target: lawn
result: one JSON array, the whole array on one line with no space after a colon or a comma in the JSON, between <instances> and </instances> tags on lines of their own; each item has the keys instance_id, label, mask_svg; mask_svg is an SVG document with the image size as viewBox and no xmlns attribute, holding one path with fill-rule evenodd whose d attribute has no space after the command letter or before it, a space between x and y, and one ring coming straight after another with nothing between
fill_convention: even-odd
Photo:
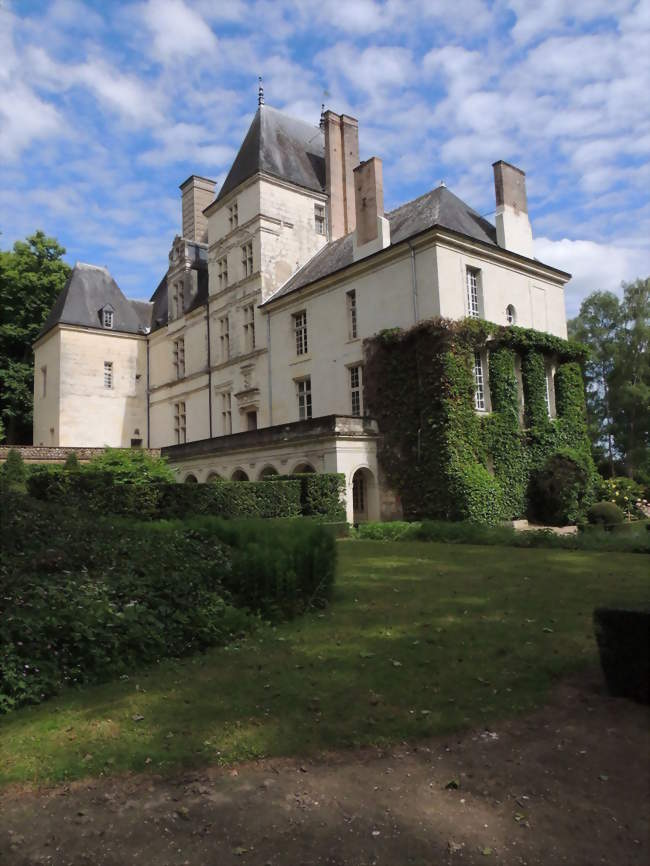
<instances>
[{"instance_id":1,"label":"lawn","mask_svg":"<svg viewBox=\"0 0 650 866\"><path fill-rule=\"evenodd\" d=\"M201 655L135 672L117 682L70 692L36 707L25 708L0 720L0 782L48 782L130 770L159 772L206 763L228 763L261 756L303 754L317 750L418 738L491 722L539 706L558 677L597 661L591 622L592 609L599 604L648 602L648 557L641 555L437 544L345 541L339 543L339 577L332 606L275 628L265 627L242 641Z\"/></svg>"}]
</instances>

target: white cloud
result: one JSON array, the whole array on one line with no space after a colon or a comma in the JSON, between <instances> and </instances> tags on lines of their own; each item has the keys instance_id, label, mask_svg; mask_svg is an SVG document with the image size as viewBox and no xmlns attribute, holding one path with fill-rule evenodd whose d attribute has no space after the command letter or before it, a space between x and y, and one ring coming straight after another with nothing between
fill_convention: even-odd
<instances>
[{"instance_id":1,"label":"white cloud","mask_svg":"<svg viewBox=\"0 0 650 866\"><path fill-rule=\"evenodd\" d=\"M650 264L647 251L634 246L626 246L614 243L599 243L589 240L573 240L566 238L555 240L544 237L535 238L535 254L542 262L572 273L572 278L565 290L567 316L573 316L577 314L582 299L592 292L598 290L609 290L621 294L620 287L621 281L628 281L650 274Z\"/></svg>"},{"instance_id":2,"label":"white cloud","mask_svg":"<svg viewBox=\"0 0 650 866\"><path fill-rule=\"evenodd\" d=\"M182 0L149 0L142 9L142 16L153 37L152 52L159 61L166 63L180 56L197 56L207 52L216 52L218 40L202 16Z\"/></svg>"}]
</instances>

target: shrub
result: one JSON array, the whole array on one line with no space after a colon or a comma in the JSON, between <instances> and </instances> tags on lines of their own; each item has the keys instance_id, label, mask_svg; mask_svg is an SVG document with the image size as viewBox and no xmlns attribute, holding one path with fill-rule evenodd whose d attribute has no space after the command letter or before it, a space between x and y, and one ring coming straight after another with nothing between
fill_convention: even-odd
<instances>
[{"instance_id":1,"label":"shrub","mask_svg":"<svg viewBox=\"0 0 650 866\"><path fill-rule=\"evenodd\" d=\"M301 512L303 516L320 518L334 522L346 520L345 506L342 496L345 486L345 476L341 473L296 473L296 474L277 476L269 476L264 480L272 483L279 480L298 481L300 485L300 502Z\"/></svg>"},{"instance_id":2,"label":"shrub","mask_svg":"<svg viewBox=\"0 0 650 866\"><path fill-rule=\"evenodd\" d=\"M587 517L590 524L605 525L613 525L622 523L624 520L624 514L619 507L612 502L605 501L596 503L588 510Z\"/></svg>"},{"instance_id":3,"label":"shrub","mask_svg":"<svg viewBox=\"0 0 650 866\"><path fill-rule=\"evenodd\" d=\"M626 697L646 704L650 703L650 610L632 610L609 608L597 608L594 612L594 622L601 663L608 689L611 695Z\"/></svg>"},{"instance_id":4,"label":"shrub","mask_svg":"<svg viewBox=\"0 0 650 866\"><path fill-rule=\"evenodd\" d=\"M73 451L69 453L65 460L64 467L65 470L70 472L71 471L75 472L81 470L81 465L78 459L77 453Z\"/></svg>"},{"instance_id":5,"label":"shrub","mask_svg":"<svg viewBox=\"0 0 650 866\"><path fill-rule=\"evenodd\" d=\"M204 514L229 518L246 517L275 518L300 516L300 485L298 481L222 482L218 484L184 485L178 484L164 485L160 487L159 513L162 518L179 518L189 515Z\"/></svg>"},{"instance_id":6,"label":"shrub","mask_svg":"<svg viewBox=\"0 0 650 866\"><path fill-rule=\"evenodd\" d=\"M153 456L146 451L139 449L127 449L107 448L104 452L96 456L90 461L89 469L113 475L115 483L146 484L152 482L172 482L176 478L164 458Z\"/></svg>"},{"instance_id":7,"label":"shrub","mask_svg":"<svg viewBox=\"0 0 650 866\"><path fill-rule=\"evenodd\" d=\"M622 476L604 480L600 480L599 493L602 499L616 504L628 517L640 517L644 516L642 510L636 505L644 500L644 492L642 487L632 479L627 477Z\"/></svg>"},{"instance_id":8,"label":"shrub","mask_svg":"<svg viewBox=\"0 0 650 866\"><path fill-rule=\"evenodd\" d=\"M3 485L7 488L24 490L26 486L27 472L21 453L17 450L12 448L9 451L6 459L0 470Z\"/></svg>"},{"instance_id":9,"label":"shrub","mask_svg":"<svg viewBox=\"0 0 650 866\"><path fill-rule=\"evenodd\" d=\"M560 526L577 522L583 514L589 490L589 473L578 456L567 453L558 453L548 458L541 469L532 474L529 489L529 498L531 517L543 523Z\"/></svg>"}]
</instances>

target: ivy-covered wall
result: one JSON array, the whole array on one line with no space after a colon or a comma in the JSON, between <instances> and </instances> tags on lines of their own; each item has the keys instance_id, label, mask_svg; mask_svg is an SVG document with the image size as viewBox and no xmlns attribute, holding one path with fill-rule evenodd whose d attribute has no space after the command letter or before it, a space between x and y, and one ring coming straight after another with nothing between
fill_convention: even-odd
<instances>
[{"instance_id":1,"label":"ivy-covered wall","mask_svg":"<svg viewBox=\"0 0 650 866\"><path fill-rule=\"evenodd\" d=\"M526 515L528 505L527 498L530 476L553 454L568 454L586 468L590 478L596 478L586 428L584 394L580 363L585 347L544 333L512 326L504 327L473 318L460 322L439 319L423 322L408 331L388 330L365 343L365 399L368 412L377 419L383 438L378 457L390 485L400 494L406 519L436 518L493 523ZM474 351L489 355L485 385L489 391L491 412L482 415L474 409ZM556 418L548 418L546 398L546 363L556 365L555 394ZM515 364L520 357L524 404L524 424L520 422L519 392Z\"/></svg>"}]
</instances>

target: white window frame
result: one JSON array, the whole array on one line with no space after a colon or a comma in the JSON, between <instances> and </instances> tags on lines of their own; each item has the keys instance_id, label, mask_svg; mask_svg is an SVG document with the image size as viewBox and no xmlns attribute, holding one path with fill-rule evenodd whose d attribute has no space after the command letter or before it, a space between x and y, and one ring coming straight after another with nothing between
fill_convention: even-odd
<instances>
[{"instance_id":1,"label":"white window frame","mask_svg":"<svg viewBox=\"0 0 650 866\"><path fill-rule=\"evenodd\" d=\"M363 385L363 365L357 364L348 367L351 414L356 417L362 417L364 412Z\"/></svg>"},{"instance_id":2,"label":"white window frame","mask_svg":"<svg viewBox=\"0 0 650 866\"><path fill-rule=\"evenodd\" d=\"M223 435L232 435L232 395L231 391L221 391L222 415L222 431Z\"/></svg>"},{"instance_id":3,"label":"white window frame","mask_svg":"<svg viewBox=\"0 0 650 866\"><path fill-rule=\"evenodd\" d=\"M245 347L248 352L252 351L256 348L255 331L255 305L251 303L243 307L244 322L243 326Z\"/></svg>"},{"instance_id":4,"label":"white window frame","mask_svg":"<svg viewBox=\"0 0 650 866\"><path fill-rule=\"evenodd\" d=\"M104 361L104 388L109 390L113 390L114 386L114 367L112 361Z\"/></svg>"},{"instance_id":5,"label":"white window frame","mask_svg":"<svg viewBox=\"0 0 650 866\"><path fill-rule=\"evenodd\" d=\"M230 349L229 326L229 316L227 315L219 318L220 326L220 338L221 360L226 361L230 359Z\"/></svg>"},{"instance_id":6,"label":"white window frame","mask_svg":"<svg viewBox=\"0 0 650 866\"><path fill-rule=\"evenodd\" d=\"M187 424L186 405L185 401L179 401L174 404L174 429L176 444L184 444L187 440Z\"/></svg>"},{"instance_id":7,"label":"white window frame","mask_svg":"<svg viewBox=\"0 0 650 866\"><path fill-rule=\"evenodd\" d=\"M238 218L238 204L235 200L231 205L228 206L228 211L229 231L232 231L238 228L239 223Z\"/></svg>"},{"instance_id":8,"label":"white window frame","mask_svg":"<svg viewBox=\"0 0 650 866\"><path fill-rule=\"evenodd\" d=\"M472 318L480 318L481 314L481 270L470 266L466 266L466 288L468 316Z\"/></svg>"},{"instance_id":9,"label":"white window frame","mask_svg":"<svg viewBox=\"0 0 650 866\"><path fill-rule=\"evenodd\" d=\"M228 286L228 267L227 256L223 256L217 260L217 272L219 289L222 290Z\"/></svg>"},{"instance_id":10,"label":"white window frame","mask_svg":"<svg viewBox=\"0 0 650 866\"><path fill-rule=\"evenodd\" d=\"M102 312L102 323L104 328L109 329L113 329L114 318L114 314L112 310L104 309Z\"/></svg>"},{"instance_id":11,"label":"white window frame","mask_svg":"<svg viewBox=\"0 0 650 866\"><path fill-rule=\"evenodd\" d=\"M475 350L474 355L473 371L475 388L474 391L474 403L476 411L487 412L486 385L483 360L482 354Z\"/></svg>"},{"instance_id":12,"label":"white window frame","mask_svg":"<svg viewBox=\"0 0 650 866\"><path fill-rule=\"evenodd\" d=\"M185 377L185 350L184 337L180 337L173 342L173 361L177 379L181 379Z\"/></svg>"},{"instance_id":13,"label":"white window frame","mask_svg":"<svg viewBox=\"0 0 650 866\"><path fill-rule=\"evenodd\" d=\"M357 315L356 290L353 289L346 292L347 317L348 321L348 339L353 340L358 338L358 322Z\"/></svg>"},{"instance_id":14,"label":"white window frame","mask_svg":"<svg viewBox=\"0 0 650 866\"><path fill-rule=\"evenodd\" d=\"M325 236L327 235L327 229L326 208L324 204L316 203L314 205L314 224L315 230L318 235Z\"/></svg>"},{"instance_id":15,"label":"white window frame","mask_svg":"<svg viewBox=\"0 0 650 866\"><path fill-rule=\"evenodd\" d=\"M252 240L241 246L242 260L242 272L243 278L247 278L253 274L253 247Z\"/></svg>"},{"instance_id":16,"label":"white window frame","mask_svg":"<svg viewBox=\"0 0 650 866\"><path fill-rule=\"evenodd\" d=\"M295 380L297 399L299 420L307 420L313 417L311 382L311 377L309 376Z\"/></svg>"},{"instance_id":17,"label":"white window frame","mask_svg":"<svg viewBox=\"0 0 650 866\"><path fill-rule=\"evenodd\" d=\"M299 356L308 354L307 314L305 309L296 313L292 314L294 337L295 335L296 355Z\"/></svg>"}]
</instances>

